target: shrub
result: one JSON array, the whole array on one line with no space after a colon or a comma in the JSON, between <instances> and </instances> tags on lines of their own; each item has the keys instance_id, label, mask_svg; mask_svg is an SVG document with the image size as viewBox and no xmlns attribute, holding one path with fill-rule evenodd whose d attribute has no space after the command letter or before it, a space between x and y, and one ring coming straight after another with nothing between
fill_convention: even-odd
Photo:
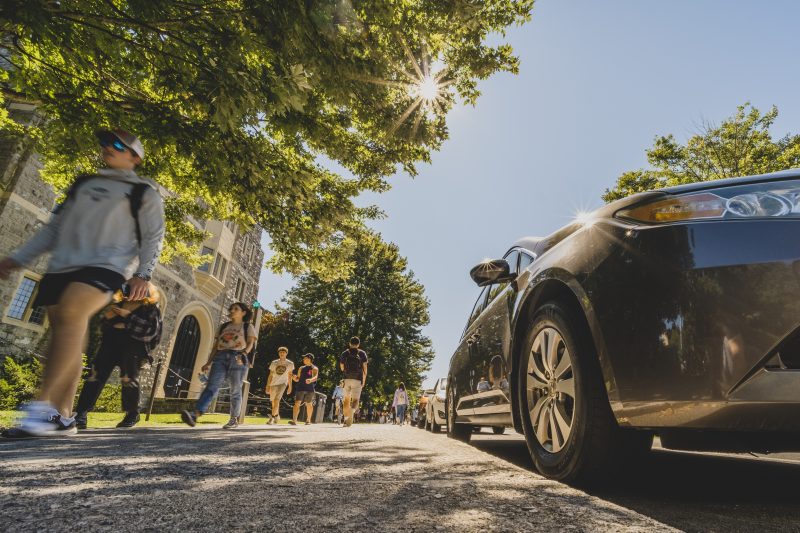
<instances>
[{"instance_id":1,"label":"shrub","mask_svg":"<svg viewBox=\"0 0 800 533\"><path fill-rule=\"evenodd\" d=\"M42 366L38 359L32 358L17 361L13 356L6 356L0 369L0 410L16 410L20 404L34 399L41 378Z\"/></svg>"}]
</instances>

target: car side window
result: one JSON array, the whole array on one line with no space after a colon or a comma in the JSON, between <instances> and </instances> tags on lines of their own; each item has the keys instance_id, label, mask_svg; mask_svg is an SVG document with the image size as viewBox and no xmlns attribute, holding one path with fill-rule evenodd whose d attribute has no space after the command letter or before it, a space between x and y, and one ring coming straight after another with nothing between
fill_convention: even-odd
<instances>
[{"instance_id":1,"label":"car side window","mask_svg":"<svg viewBox=\"0 0 800 533\"><path fill-rule=\"evenodd\" d=\"M519 253L517 250L513 250L504 257L504 258L509 264L510 269L510 273L513 274L518 272L517 266Z\"/></svg>"},{"instance_id":2,"label":"car side window","mask_svg":"<svg viewBox=\"0 0 800 533\"><path fill-rule=\"evenodd\" d=\"M486 295L487 291L487 287L484 287L481 291L478 297L470 315L465 331L474 321L481 313L485 306Z\"/></svg>"},{"instance_id":3,"label":"car side window","mask_svg":"<svg viewBox=\"0 0 800 533\"><path fill-rule=\"evenodd\" d=\"M519 258L519 272L521 272L527 268L534 261L534 257L526 253L521 252Z\"/></svg>"}]
</instances>

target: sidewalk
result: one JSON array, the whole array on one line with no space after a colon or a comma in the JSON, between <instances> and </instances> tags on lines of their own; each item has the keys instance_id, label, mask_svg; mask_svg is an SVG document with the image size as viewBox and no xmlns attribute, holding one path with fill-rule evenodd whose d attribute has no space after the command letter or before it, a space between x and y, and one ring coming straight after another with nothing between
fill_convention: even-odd
<instances>
[{"instance_id":1,"label":"sidewalk","mask_svg":"<svg viewBox=\"0 0 800 533\"><path fill-rule=\"evenodd\" d=\"M0 523L14 524L14 531L116 530L121 531L203 530L208 531L288 530L359 531L656 531L670 528L642 515L543 478L469 446L415 428L386 425L357 425L347 428L324 424L309 426L244 426L231 432L213 428L139 428L132 430L93 430L62 440L0 441Z\"/></svg>"}]
</instances>

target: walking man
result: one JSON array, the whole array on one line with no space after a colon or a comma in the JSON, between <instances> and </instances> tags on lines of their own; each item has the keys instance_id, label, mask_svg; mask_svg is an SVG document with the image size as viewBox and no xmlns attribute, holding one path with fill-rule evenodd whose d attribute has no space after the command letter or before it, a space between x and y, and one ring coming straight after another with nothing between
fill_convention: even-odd
<instances>
[{"instance_id":1,"label":"walking man","mask_svg":"<svg viewBox=\"0 0 800 533\"><path fill-rule=\"evenodd\" d=\"M293 420L289 423L296 425L300 409L302 405L306 405L306 425L311 424L313 405L315 398L315 384L318 378L318 368L313 365L314 355L309 352L303 356L303 366L299 368L296 374L292 376L293 381L298 382L296 387L295 400L293 408Z\"/></svg>"},{"instance_id":2,"label":"walking man","mask_svg":"<svg viewBox=\"0 0 800 533\"><path fill-rule=\"evenodd\" d=\"M268 424L278 423L280 421L279 410L280 402L284 393L291 394L293 380L289 379L295 368L294 362L288 359L288 347L279 347L278 352L279 358L271 362L269 369L269 375L267 385L264 391L269 395L272 407L271 416L267 423Z\"/></svg>"},{"instance_id":3,"label":"walking man","mask_svg":"<svg viewBox=\"0 0 800 533\"><path fill-rule=\"evenodd\" d=\"M349 348L342 353L339 359L339 364L340 368L344 373L344 397L343 401L344 413L344 425L347 427L351 426L353 422L354 412L358 409L361 392L365 384L367 375L368 365L368 359L366 353L360 349L360 339L355 336L350 339Z\"/></svg>"},{"instance_id":4,"label":"walking man","mask_svg":"<svg viewBox=\"0 0 800 533\"><path fill-rule=\"evenodd\" d=\"M52 330L41 387L37 400L23 407L23 416L18 425L4 432L4 437L15 438L71 435L77 432L72 407L82 368L81 354L84 350L89 320L111 301L112 294L127 283L129 301L143 300L147 295L147 288L161 251L165 225L163 203L153 181L137 176L135 169L144 159L143 145L137 137L123 130L102 130L97 132L102 158L107 167L93 174L79 176L67 192L64 201L57 206L48 222L25 244L0 262L0 279L7 279L12 271L30 264L41 255L51 252L47 272L41 281L33 306L45 306Z\"/></svg>"}]
</instances>

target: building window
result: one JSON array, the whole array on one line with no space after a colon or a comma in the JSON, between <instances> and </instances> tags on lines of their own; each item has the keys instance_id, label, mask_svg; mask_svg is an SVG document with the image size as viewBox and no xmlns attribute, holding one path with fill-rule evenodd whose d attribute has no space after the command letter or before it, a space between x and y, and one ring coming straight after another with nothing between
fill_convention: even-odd
<instances>
[{"instance_id":1,"label":"building window","mask_svg":"<svg viewBox=\"0 0 800 533\"><path fill-rule=\"evenodd\" d=\"M214 261L213 270L212 272L213 276L219 278L218 274L222 259L222 256L219 254L217 254Z\"/></svg>"},{"instance_id":2,"label":"building window","mask_svg":"<svg viewBox=\"0 0 800 533\"><path fill-rule=\"evenodd\" d=\"M203 246L200 255L203 256L213 256L214 250L208 247ZM198 270L204 272L208 273L210 268L210 257L209 260L201 264L198 268Z\"/></svg>"},{"instance_id":3,"label":"building window","mask_svg":"<svg viewBox=\"0 0 800 533\"><path fill-rule=\"evenodd\" d=\"M24 276L15 294L7 313L7 317L12 319L29 322L38 325L44 325L45 311L44 307L40 306L33 308L31 305L35 297L38 286L38 281L32 277Z\"/></svg>"},{"instance_id":4,"label":"building window","mask_svg":"<svg viewBox=\"0 0 800 533\"><path fill-rule=\"evenodd\" d=\"M225 275L228 263L227 259L223 257L222 259L222 263L220 271L218 278L220 281L224 280Z\"/></svg>"},{"instance_id":5,"label":"building window","mask_svg":"<svg viewBox=\"0 0 800 533\"><path fill-rule=\"evenodd\" d=\"M225 275L228 263L227 259L222 256L221 254L217 254L214 262L212 275L220 281L224 280Z\"/></svg>"},{"instance_id":6,"label":"building window","mask_svg":"<svg viewBox=\"0 0 800 533\"><path fill-rule=\"evenodd\" d=\"M242 279L240 278L237 282L236 288L235 297L237 301L242 301L246 286L246 282Z\"/></svg>"}]
</instances>

